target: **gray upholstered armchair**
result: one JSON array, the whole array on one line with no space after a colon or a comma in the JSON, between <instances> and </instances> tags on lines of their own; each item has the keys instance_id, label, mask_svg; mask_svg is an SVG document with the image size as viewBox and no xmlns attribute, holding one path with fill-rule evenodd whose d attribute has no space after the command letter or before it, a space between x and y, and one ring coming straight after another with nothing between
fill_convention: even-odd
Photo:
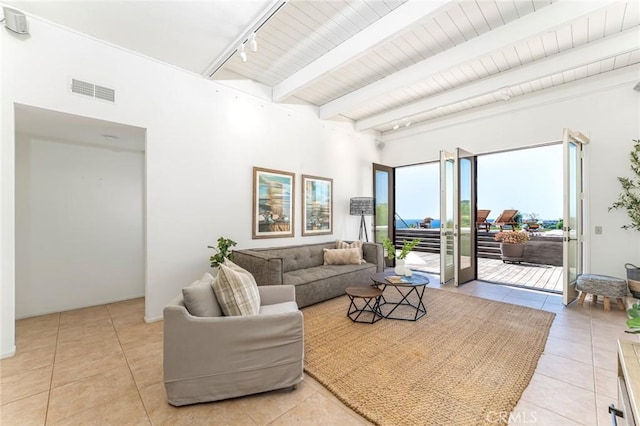
<instances>
[{"instance_id":1,"label":"gray upholstered armchair","mask_svg":"<svg viewBox=\"0 0 640 426\"><path fill-rule=\"evenodd\" d=\"M303 317L296 304L293 286L270 286L259 288L261 303L260 314L248 316L223 316L219 312L207 317L193 317L186 308L182 294L164 308L164 380L169 404L176 406L225 399L294 386L303 379Z\"/></svg>"}]
</instances>

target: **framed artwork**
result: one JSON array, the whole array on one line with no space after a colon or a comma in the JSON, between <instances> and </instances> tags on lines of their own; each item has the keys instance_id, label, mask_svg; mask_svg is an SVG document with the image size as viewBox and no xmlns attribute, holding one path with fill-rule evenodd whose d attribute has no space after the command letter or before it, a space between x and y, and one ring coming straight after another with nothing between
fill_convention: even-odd
<instances>
[{"instance_id":1,"label":"framed artwork","mask_svg":"<svg viewBox=\"0 0 640 426\"><path fill-rule=\"evenodd\" d=\"M253 167L253 239L265 238L294 237L294 210L295 178L294 173Z\"/></svg>"},{"instance_id":2,"label":"framed artwork","mask_svg":"<svg viewBox=\"0 0 640 426\"><path fill-rule=\"evenodd\" d=\"M325 235L333 233L333 216L332 179L306 175L302 175L302 185L303 189L302 202L302 221L303 225L302 236Z\"/></svg>"}]
</instances>

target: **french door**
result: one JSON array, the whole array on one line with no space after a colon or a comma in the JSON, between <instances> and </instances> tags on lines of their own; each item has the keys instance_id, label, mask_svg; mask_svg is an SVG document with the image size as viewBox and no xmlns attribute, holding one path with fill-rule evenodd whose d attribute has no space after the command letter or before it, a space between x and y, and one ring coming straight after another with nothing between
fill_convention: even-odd
<instances>
[{"instance_id":1,"label":"french door","mask_svg":"<svg viewBox=\"0 0 640 426\"><path fill-rule=\"evenodd\" d=\"M476 227L476 159L473 154L461 149L457 148L455 153L441 151L440 156L441 207L440 219L441 217L440 278L442 285L452 281L455 286L477 278Z\"/></svg>"},{"instance_id":2,"label":"french door","mask_svg":"<svg viewBox=\"0 0 640 426\"><path fill-rule=\"evenodd\" d=\"M389 238L394 243L395 225L395 206L394 202L395 196L395 171L393 167L386 166L373 163L373 186L375 202L374 203L374 242L381 243L385 238ZM386 266L394 266L390 264Z\"/></svg>"},{"instance_id":3,"label":"french door","mask_svg":"<svg viewBox=\"0 0 640 426\"><path fill-rule=\"evenodd\" d=\"M577 292L575 288L578 275L582 274L583 260L583 186L582 179L583 145L590 141L587 137L578 132L574 132L568 129L564 129L563 136L563 178L564 184L563 207L563 304L568 305L576 298Z\"/></svg>"}]
</instances>

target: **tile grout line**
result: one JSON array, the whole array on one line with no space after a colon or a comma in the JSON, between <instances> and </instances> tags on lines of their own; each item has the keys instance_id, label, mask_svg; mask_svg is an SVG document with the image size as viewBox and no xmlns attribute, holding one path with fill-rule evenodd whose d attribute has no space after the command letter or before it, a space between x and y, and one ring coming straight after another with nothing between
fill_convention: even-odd
<instances>
[{"instance_id":1,"label":"tile grout line","mask_svg":"<svg viewBox=\"0 0 640 426\"><path fill-rule=\"evenodd\" d=\"M529 400L524 401L528 403L544 410L548 411L553 414L568 420L575 423L585 426L587 426L585 424L577 421L578 420L572 419L561 414L544 407L536 403Z\"/></svg>"},{"instance_id":2,"label":"tile grout line","mask_svg":"<svg viewBox=\"0 0 640 426\"><path fill-rule=\"evenodd\" d=\"M132 380L134 384L144 410L148 420L149 424L153 424L148 411L141 394L140 389L134 375L132 370L125 350L121 342L120 338L119 333L115 325L111 312L109 308L109 304L106 305L106 307L112 326L121 349L130 374Z\"/></svg>"},{"instance_id":3,"label":"tile grout line","mask_svg":"<svg viewBox=\"0 0 640 426\"><path fill-rule=\"evenodd\" d=\"M46 410L45 412L44 425L47 425L49 407L50 407L52 387L53 381L54 372L58 346L59 342L59 337L61 322L61 313L58 313L58 320L56 336L56 340L53 359L51 367L51 374L48 393L47 400Z\"/></svg>"},{"instance_id":4,"label":"tile grout line","mask_svg":"<svg viewBox=\"0 0 640 426\"><path fill-rule=\"evenodd\" d=\"M597 425L600 423L599 418L597 385L596 372L596 359L593 343L594 323L594 319L592 313L592 309L593 305L591 303L589 306L590 332L589 335L592 354L592 368L593 376L594 396L593 396L595 411Z\"/></svg>"},{"instance_id":5,"label":"tile grout line","mask_svg":"<svg viewBox=\"0 0 640 426\"><path fill-rule=\"evenodd\" d=\"M279 419L283 417L284 415L293 410L304 402L308 400L310 398L315 394L319 394L321 392L315 389L314 388L314 392L312 393L307 397L303 399L296 404L288 410L281 414L277 417L266 424L266 426L271 425ZM253 422L257 425L258 425L257 421L252 417L250 413L249 412L249 416Z\"/></svg>"}]
</instances>

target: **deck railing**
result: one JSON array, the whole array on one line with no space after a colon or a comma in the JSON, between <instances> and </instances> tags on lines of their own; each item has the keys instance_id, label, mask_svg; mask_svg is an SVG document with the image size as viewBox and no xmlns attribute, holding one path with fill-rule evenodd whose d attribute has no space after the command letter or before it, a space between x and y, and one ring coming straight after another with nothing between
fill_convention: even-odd
<instances>
[{"instance_id":1,"label":"deck railing","mask_svg":"<svg viewBox=\"0 0 640 426\"><path fill-rule=\"evenodd\" d=\"M557 236L532 236L527 245L525 253L525 262L537 264L541 264L558 266L562 266L562 238ZM419 239L420 243L415 247L414 251L433 253L440 253L440 229L429 229L405 228L403 229L396 229L395 234L396 247L401 248L403 240L408 240ZM494 240L495 231L488 232L480 231L477 235L477 253L479 258L500 259L500 242Z\"/></svg>"}]
</instances>

